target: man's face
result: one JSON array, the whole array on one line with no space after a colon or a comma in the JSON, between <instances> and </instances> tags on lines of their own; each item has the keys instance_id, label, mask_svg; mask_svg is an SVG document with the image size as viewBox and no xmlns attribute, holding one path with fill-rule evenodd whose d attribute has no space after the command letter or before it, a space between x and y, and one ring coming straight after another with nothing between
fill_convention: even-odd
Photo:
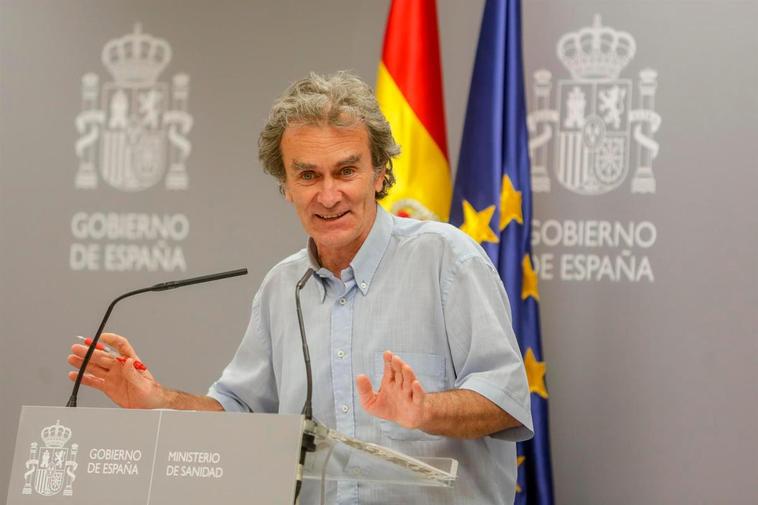
<instances>
[{"instance_id":1,"label":"man's face","mask_svg":"<svg viewBox=\"0 0 758 505\"><path fill-rule=\"evenodd\" d=\"M367 129L362 123L348 127L309 125L291 125L285 130L281 142L281 148L286 174L284 185L285 198L294 205L303 226L318 248L320 259L325 266L335 258L350 261L360 247L370 231L376 215L375 192L382 189L384 169L377 173L372 166Z\"/></svg>"}]
</instances>

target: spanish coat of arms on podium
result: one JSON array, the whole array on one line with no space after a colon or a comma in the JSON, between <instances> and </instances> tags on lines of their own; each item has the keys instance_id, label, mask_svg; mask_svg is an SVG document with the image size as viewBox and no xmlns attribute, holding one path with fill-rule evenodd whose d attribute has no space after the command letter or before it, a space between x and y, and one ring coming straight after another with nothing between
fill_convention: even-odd
<instances>
[{"instance_id":1,"label":"spanish coat of arms on podium","mask_svg":"<svg viewBox=\"0 0 758 505\"><path fill-rule=\"evenodd\" d=\"M26 470L24 474L24 486L21 494L31 495L33 489L38 494L44 496L52 496L61 493L65 496L71 496L73 492L73 483L76 477L78 444L73 443L70 447L66 447L72 435L71 430L58 422L54 425L48 426L41 430L42 445L32 441L30 448L30 456L26 463Z\"/></svg>"}]
</instances>

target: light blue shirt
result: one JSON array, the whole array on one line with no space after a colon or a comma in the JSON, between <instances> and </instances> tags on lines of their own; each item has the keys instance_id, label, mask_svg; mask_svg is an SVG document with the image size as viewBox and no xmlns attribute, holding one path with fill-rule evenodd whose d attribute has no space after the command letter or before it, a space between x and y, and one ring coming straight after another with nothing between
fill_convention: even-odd
<instances>
[{"instance_id":1,"label":"light blue shirt","mask_svg":"<svg viewBox=\"0 0 758 505\"><path fill-rule=\"evenodd\" d=\"M411 456L453 457L459 461L458 477L454 489L416 488L409 486L383 486L364 483L343 483L329 488L328 502L342 505L395 504L432 505L455 504L479 505L512 504L516 478L516 442L533 436L527 378L511 323L509 303L499 276L484 251L463 232L447 224L395 218L378 207L377 218L365 242L340 279L318 265L310 246L279 263L268 273L254 299L249 326L237 353L209 392L228 411L300 413L304 404L306 383L293 289L309 266L318 271L301 292L302 309L310 350L314 381L313 404L315 419L345 434L393 448ZM361 407L353 379L359 374L367 374L377 390L383 373L383 351L392 350L411 366L427 393L459 388L478 391L524 425L473 441L431 435L370 416ZM305 481L301 504L318 503L317 483Z\"/></svg>"}]
</instances>

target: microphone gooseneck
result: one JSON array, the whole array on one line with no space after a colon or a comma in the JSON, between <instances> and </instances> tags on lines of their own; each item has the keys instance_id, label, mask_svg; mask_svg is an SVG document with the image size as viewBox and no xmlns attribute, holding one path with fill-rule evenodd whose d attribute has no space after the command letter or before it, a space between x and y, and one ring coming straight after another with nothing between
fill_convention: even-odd
<instances>
[{"instance_id":1,"label":"microphone gooseneck","mask_svg":"<svg viewBox=\"0 0 758 505\"><path fill-rule=\"evenodd\" d=\"M300 292L315 271L310 267L297 284L295 294L297 315L305 365L307 386L306 391L306 398L302 412L307 420L312 420L312 375L309 351L305 330L300 299Z\"/></svg>"},{"instance_id":2,"label":"microphone gooseneck","mask_svg":"<svg viewBox=\"0 0 758 505\"><path fill-rule=\"evenodd\" d=\"M300 299L300 292L310 278L314 273L313 268L309 268L295 286L295 294L296 308L302 345L306 376L306 397L302 412L306 420L312 420L312 375L309 352L308 348ZM295 503L297 504L302 485L302 475L307 452L314 452L316 448L314 435L303 433L299 463L299 469L295 492Z\"/></svg>"},{"instance_id":3,"label":"microphone gooseneck","mask_svg":"<svg viewBox=\"0 0 758 505\"><path fill-rule=\"evenodd\" d=\"M111 302L104 316L96 333L93 337L90 345L81 365L73 387L71 395L66 405L68 407L77 407L77 395L87 366L90 361L103 330L115 305L120 301L126 298L142 293L154 291L164 291L194 284L203 283L241 275L245 275L249 272L245 268L235 270L207 275L181 280L161 283L148 287L130 291L119 296Z\"/></svg>"}]
</instances>

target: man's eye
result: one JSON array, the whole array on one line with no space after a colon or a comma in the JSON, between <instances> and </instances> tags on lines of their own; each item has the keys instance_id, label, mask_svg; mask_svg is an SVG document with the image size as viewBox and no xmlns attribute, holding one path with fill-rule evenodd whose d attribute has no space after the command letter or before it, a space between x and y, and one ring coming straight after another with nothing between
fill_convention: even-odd
<instances>
[{"instance_id":1,"label":"man's eye","mask_svg":"<svg viewBox=\"0 0 758 505\"><path fill-rule=\"evenodd\" d=\"M302 180L304 180L309 181L314 179L315 178L315 174L311 171L304 171L303 173L302 171L300 176Z\"/></svg>"},{"instance_id":2,"label":"man's eye","mask_svg":"<svg viewBox=\"0 0 758 505\"><path fill-rule=\"evenodd\" d=\"M356 170L355 169L354 167L343 167L341 170L341 175L345 176L349 176L354 174Z\"/></svg>"}]
</instances>

